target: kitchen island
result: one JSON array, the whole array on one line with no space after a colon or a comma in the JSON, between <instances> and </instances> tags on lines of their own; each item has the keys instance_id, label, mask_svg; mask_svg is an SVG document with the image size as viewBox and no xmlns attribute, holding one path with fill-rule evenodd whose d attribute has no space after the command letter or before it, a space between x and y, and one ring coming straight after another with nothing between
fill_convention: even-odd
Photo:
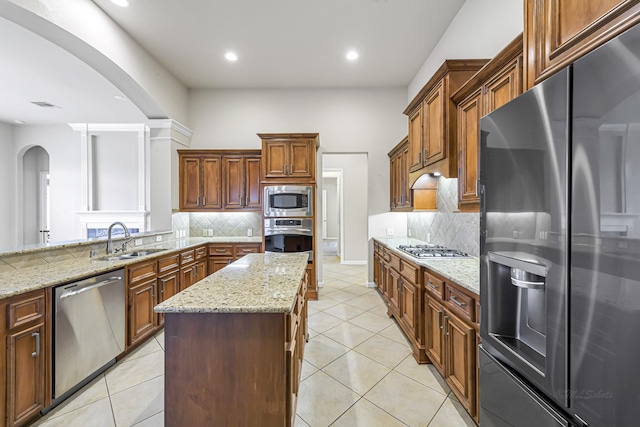
<instances>
[{"instance_id":1,"label":"kitchen island","mask_svg":"<svg viewBox=\"0 0 640 427\"><path fill-rule=\"evenodd\" d=\"M283 254L268 253L264 254L249 254L155 307L155 311L165 314L165 426L206 426L210 425L233 426L289 426L293 425L299 380L305 342L307 338L306 273L308 255L299 253Z\"/></svg>"}]
</instances>

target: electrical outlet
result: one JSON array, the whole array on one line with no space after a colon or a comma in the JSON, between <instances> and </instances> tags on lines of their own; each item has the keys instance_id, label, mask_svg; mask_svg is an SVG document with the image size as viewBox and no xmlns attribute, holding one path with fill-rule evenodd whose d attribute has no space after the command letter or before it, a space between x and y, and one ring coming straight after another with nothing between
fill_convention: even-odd
<instances>
[{"instance_id":1,"label":"electrical outlet","mask_svg":"<svg viewBox=\"0 0 640 427\"><path fill-rule=\"evenodd\" d=\"M213 237L213 229L208 229L207 232L208 230L208 235L209 237Z\"/></svg>"},{"instance_id":2,"label":"electrical outlet","mask_svg":"<svg viewBox=\"0 0 640 427\"><path fill-rule=\"evenodd\" d=\"M394 229L392 228L387 228L386 231L386 235L389 236L394 236Z\"/></svg>"},{"instance_id":3,"label":"electrical outlet","mask_svg":"<svg viewBox=\"0 0 640 427\"><path fill-rule=\"evenodd\" d=\"M141 239L135 239L135 243L134 241L135 246L141 246L143 244L143 240Z\"/></svg>"},{"instance_id":4,"label":"electrical outlet","mask_svg":"<svg viewBox=\"0 0 640 427\"><path fill-rule=\"evenodd\" d=\"M408 237L412 237L412 233L411 229L409 229L407 230L408 234Z\"/></svg>"},{"instance_id":5,"label":"electrical outlet","mask_svg":"<svg viewBox=\"0 0 640 427\"><path fill-rule=\"evenodd\" d=\"M176 230L175 235L176 233L176 237L177 239L180 238L180 230Z\"/></svg>"},{"instance_id":6,"label":"electrical outlet","mask_svg":"<svg viewBox=\"0 0 640 427\"><path fill-rule=\"evenodd\" d=\"M250 227L248 230L247 228L247 237L252 237L253 235L253 231Z\"/></svg>"},{"instance_id":7,"label":"electrical outlet","mask_svg":"<svg viewBox=\"0 0 640 427\"><path fill-rule=\"evenodd\" d=\"M163 236L160 235L156 236L156 242L162 242L162 237Z\"/></svg>"},{"instance_id":8,"label":"electrical outlet","mask_svg":"<svg viewBox=\"0 0 640 427\"><path fill-rule=\"evenodd\" d=\"M207 237L208 233L207 234L207 229L203 229L203 237Z\"/></svg>"},{"instance_id":9,"label":"electrical outlet","mask_svg":"<svg viewBox=\"0 0 640 427\"><path fill-rule=\"evenodd\" d=\"M181 237L184 238L186 237L186 230L181 230Z\"/></svg>"},{"instance_id":10,"label":"electrical outlet","mask_svg":"<svg viewBox=\"0 0 640 427\"><path fill-rule=\"evenodd\" d=\"M431 241L431 234L429 233L427 233L427 243L430 243Z\"/></svg>"}]
</instances>

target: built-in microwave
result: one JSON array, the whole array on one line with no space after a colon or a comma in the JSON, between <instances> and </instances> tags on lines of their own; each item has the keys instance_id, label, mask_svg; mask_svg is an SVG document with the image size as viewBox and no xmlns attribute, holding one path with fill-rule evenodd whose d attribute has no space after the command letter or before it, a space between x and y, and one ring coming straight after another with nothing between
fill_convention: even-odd
<instances>
[{"instance_id":1,"label":"built-in microwave","mask_svg":"<svg viewBox=\"0 0 640 427\"><path fill-rule=\"evenodd\" d=\"M285 185L281 186L264 186L264 196L263 200L265 217L311 217L313 214L313 186L308 186Z\"/></svg>"}]
</instances>

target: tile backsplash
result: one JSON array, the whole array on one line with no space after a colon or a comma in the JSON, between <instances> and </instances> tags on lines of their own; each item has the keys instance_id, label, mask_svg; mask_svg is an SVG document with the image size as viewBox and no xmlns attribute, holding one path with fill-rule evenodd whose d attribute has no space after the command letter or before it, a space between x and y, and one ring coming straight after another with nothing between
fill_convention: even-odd
<instances>
[{"instance_id":1,"label":"tile backsplash","mask_svg":"<svg viewBox=\"0 0 640 427\"><path fill-rule=\"evenodd\" d=\"M408 233L414 238L436 244L460 250L474 256L479 256L479 213L465 213L457 212L457 202L458 180L440 177L438 181L437 204L437 212L413 212L407 214L407 225Z\"/></svg>"},{"instance_id":2,"label":"tile backsplash","mask_svg":"<svg viewBox=\"0 0 640 427\"><path fill-rule=\"evenodd\" d=\"M188 223L190 237L203 237L203 230L207 230L211 229L214 237L221 236L227 237L240 236L247 236L247 230L251 229L254 236L261 236L262 232L262 219L261 212L217 212L213 213L190 213Z\"/></svg>"}]
</instances>

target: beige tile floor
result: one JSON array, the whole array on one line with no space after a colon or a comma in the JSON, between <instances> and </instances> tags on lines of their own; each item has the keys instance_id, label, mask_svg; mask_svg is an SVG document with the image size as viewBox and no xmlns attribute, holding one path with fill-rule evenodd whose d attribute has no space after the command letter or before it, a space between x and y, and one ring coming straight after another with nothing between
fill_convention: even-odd
<instances>
[{"instance_id":1,"label":"beige tile floor","mask_svg":"<svg viewBox=\"0 0 640 427\"><path fill-rule=\"evenodd\" d=\"M413 358L410 348L394 320L386 317L386 307L375 289L366 288L366 266L340 265L338 257L324 257L324 286L320 292L320 300L309 302L309 342L306 347L297 408L296 427L315 426L376 427L414 426L447 427L471 427L475 425L435 369L429 365L418 365ZM162 331L45 416L36 425L45 427L56 426L117 426L156 427L163 426L164 392L163 384L164 336Z\"/></svg>"}]
</instances>

